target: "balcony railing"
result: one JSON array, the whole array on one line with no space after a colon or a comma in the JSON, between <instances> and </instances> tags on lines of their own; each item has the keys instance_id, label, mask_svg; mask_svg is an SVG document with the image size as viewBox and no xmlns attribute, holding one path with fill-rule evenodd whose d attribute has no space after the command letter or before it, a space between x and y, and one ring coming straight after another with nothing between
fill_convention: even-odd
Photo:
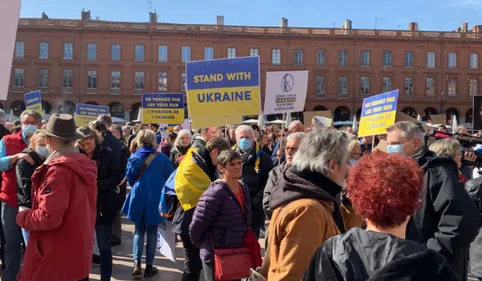
<instances>
[{"instance_id":1,"label":"balcony railing","mask_svg":"<svg viewBox=\"0 0 482 281\"><path fill-rule=\"evenodd\" d=\"M82 21L83 20L53 19L44 20L42 19L24 18L19 20L19 28L56 29L66 29L107 30L134 32L150 32L195 33L219 33L226 34L265 35L284 36L288 35L292 36L339 37L372 37L427 40L428 39L452 39L456 40L467 39L472 40L477 39L482 40L482 33L462 32L407 31L393 30L342 29L340 28L323 28L275 27L235 26L202 25L190 24L153 23L112 22L96 20Z\"/></svg>"},{"instance_id":2,"label":"balcony railing","mask_svg":"<svg viewBox=\"0 0 482 281\"><path fill-rule=\"evenodd\" d=\"M338 99L348 99L348 94L346 93L338 93Z\"/></svg>"}]
</instances>

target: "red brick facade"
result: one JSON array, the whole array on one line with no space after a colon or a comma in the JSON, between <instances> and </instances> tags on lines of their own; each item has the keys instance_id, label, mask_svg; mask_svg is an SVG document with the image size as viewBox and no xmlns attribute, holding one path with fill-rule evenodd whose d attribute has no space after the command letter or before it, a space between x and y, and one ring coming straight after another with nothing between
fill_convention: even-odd
<instances>
[{"instance_id":1,"label":"red brick facade","mask_svg":"<svg viewBox=\"0 0 482 281\"><path fill-rule=\"evenodd\" d=\"M2 106L7 109L21 110L24 93L41 87L43 100L54 110L71 111L70 106L80 102L116 106L117 115L122 117L122 111L135 120L141 92L158 92L158 72L167 72L167 92L182 92L181 77L185 68L182 58L182 46L190 47L190 60L200 60L205 59L206 47L213 47L213 58L226 58L231 47L230 54L239 57L258 53L261 59L262 79L262 93L265 88L265 72L284 70L310 70L310 76L305 110L330 109L338 120L351 119L360 107L364 96L382 93L384 81L391 81L391 89L400 89L399 110L410 108L414 114L426 115L430 108L435 113L446 110L459 116L459 123L463 123L466 116L471 118L472 99L471 94L480 94L482 33L474 32L436 32L406 31L263 27L240 27L230 26L108 22L92 20L62 20L20 19L17 37L17 48L13 64L8 99ZM135 72L144 73L144 89L135 90ZM120 87L112 90L111 71L120 71ZM96 89L88 89L88 71L96 71ZM120 44L121 60L113 61L111 52L113 44ZM64 59L64 43L72 43L73 59ZM136 44L144 47L144 61L136 61ZM167 61L159 61L159 46L167 46ZM72 88L64 82L64 70L72 70ZM96 44L96 59L88 59L89 44ZM406 78L414 79L411 94L406 94L405 83ZM427 78L435 78L433 94L427 93ZM434 67L427 67L432 58L426 52L435 52ZM324 79L324 88L317 88L317 80ZM361 84L362 76L365 81L369 89L362 90ZM347 92L343 92L341 83L346 78ZM47 54L45 44L40 42L48 43L48 58L39 58ZM48 79L39 77L48 70ZM347 52L347 65L343 65L345 57L343 51ZM23 88L20 82L23 68ZM413 64L408 53L413 53Z\"/></svg>"}]
</instances>

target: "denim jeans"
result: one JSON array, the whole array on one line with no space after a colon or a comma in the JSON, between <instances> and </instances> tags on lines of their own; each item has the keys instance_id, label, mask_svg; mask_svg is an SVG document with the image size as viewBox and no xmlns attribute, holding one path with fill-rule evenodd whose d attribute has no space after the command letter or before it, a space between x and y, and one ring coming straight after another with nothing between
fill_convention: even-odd
<instances>
[{"instance_id":1,"label":"denim jeans","mask_svg":"<svg viewBox=\"0 0 482 281\"><path fill-rule=\"evenodd\" d=\"M144 235L148 236L147 237L146 246L146 265L153 265L157 244L157 231L158 225L145 225L144 220L145 216L142 214L141 222L135 225L135 231L133 239L133 258L140 261L142 258L143 249L144 245Z\"/></svg>"},{"instance_id":2,"label":"denim jeans","mask_svg":"<svg viewBox=\"0 0 482 281\"><path fill-rule=\"evenodd\" d=\"M101 281L110 281L112 276L112 269L113 265L112 250L111 242L112 236L112 224L96 224L95 227L98 246L100 254L100 263Z\"/></svg>"},{"instance_id":3,"label":"denim jeans","mask_svg":"<svg viewBox=\"0 0 482 281\"><path fill-rule=\"evenodd\" d=\"M16 217L18 213L18 208L7 205L5 202L2 202L2 209L1 218L3 226L5 237L5 261L6 269L3 273L2 280L5 281L16 281L16 277L19 272L20 268L21 260L21 249L22 237L21 228L17 225L16 221Z\"/></svg>"},{"instance_id":4,"label":"denim jeans","mask_svg":"<svg viewBox=\"0 0 482 281\"><path fill-rule=\"evenodd\" d=\"M203 268L202 262L200 258L200 249L193 245L191 241L190 236L186 235L180 235L183 244L185 263L183 275L181 281L199 281L202 268Z\"/></svg>"}]
</instances>

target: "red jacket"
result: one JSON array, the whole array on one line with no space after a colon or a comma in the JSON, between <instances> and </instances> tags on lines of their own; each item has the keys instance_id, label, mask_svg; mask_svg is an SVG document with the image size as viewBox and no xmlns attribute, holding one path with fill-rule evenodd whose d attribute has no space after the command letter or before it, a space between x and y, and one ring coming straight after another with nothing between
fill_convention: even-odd
<instances>
[{"instance_id":1,"label":"red jacket","mask_svg":"<svg viewBox=\"0 0 482 281\"><path fill-rule=\"evenodd\" d=\"M17 192L16 170L15 167L17 165L13 165L10 169L3 172L2 175L2 186L1 188L0 199L10 206L14 207L18 207ZM22 136L22 132L11 135L5 136L3 139L6 149L6 156L11 156L22 152L27 146Z\"/></svg>"},{"instance_id":2,"label":"red jacket","mask_svg":"<svg viewBox=\"0 0 482 281\"><path fill-rule=\"evenodd\" d=\"M81 153L75 153L62 156L37 168L32 178L32 209L21 212L17 215L17 224L31 233L24 258L22 270L17 280L34 281L69 281L82 279L89 275L91 268L92 255L94 236L94 228L96 217L97 183L97 164Z\"/></svg>"}]
</instances>

